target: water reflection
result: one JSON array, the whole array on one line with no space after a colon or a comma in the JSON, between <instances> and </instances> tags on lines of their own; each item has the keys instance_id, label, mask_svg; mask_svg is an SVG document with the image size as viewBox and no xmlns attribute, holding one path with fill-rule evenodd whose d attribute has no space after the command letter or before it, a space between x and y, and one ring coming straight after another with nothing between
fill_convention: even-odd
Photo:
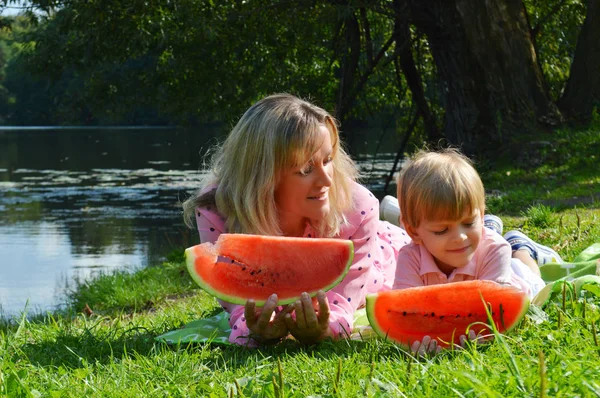
<instances>
[{"instance_id":1,"label":"water reflection","mask_svg":"<svg viewBox=\"0 0 600 398\"><path fill-rule=\"evenodd\" d=\"M78 280L86 280L97 272L115 269L134 269L160 263L170 251L198 243L197 234L187 229L182 222L180 203L198 185L200 154L224 131L219 125L197 131L178 129L79 130L75 129L58 130L0 131L0 309L4 315L15 315L24 309L28 299L30 311L41 312L57 308L64 300L64 290ZM364 156L358 165L369 175L368 184L374 191L381 190L391 163L392 153L375 157Z\"/></svg>"}]
</instances>

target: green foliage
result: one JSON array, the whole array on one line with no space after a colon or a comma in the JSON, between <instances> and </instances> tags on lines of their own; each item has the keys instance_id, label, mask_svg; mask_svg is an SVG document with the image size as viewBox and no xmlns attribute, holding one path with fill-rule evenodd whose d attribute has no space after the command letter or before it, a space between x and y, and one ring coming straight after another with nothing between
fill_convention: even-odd
<instances>
[{"instance_id":1,"label":"green foliage","mask_svg":"<svg viewBox=\"0 0 600 398\"><path fill-rule=\"evenodd\" d=\"M251 5L234 1L215 2L181 1L176 3L152 2L120 2L97 0L93 1L74 1L57 11L53 17L45 20L35 35L35 51L27 63L55 80L71 69L80 75L85 83L82 94L94 114L119 120L134 107L146 106L176 121L197 120L201 121L224 120L236 116L252 102L263 95L278 91L289 91L310 94L323 102L323 93L331 94L332 71L327 47L319 37L333 27L327 19L326 6L294 8L294 13L285 5L264 1Z\"/></svg>"},{"instance_id":2,"label":"green foliage","mask_svg":"<svg viewBox=\"0 0 600 398\"><path fill-rule=\"evenodd\" d=\"M478 163L478 170L482 172L486 188L491 194L487 203L491 212L515 215L519 214L519 210L537 204L542 204L553 208L558 211L576 206L583 208L597 206L600 180L596 166L600 149L600 125L596 125L584 130L562 129L555 131L541 151L538 146L524 143L510 152L506 161L491 164ZM524 162L515 161L518 157L530 159ZM531 159L536 159L532 166Z\"/></svg>"},{"instance_id":3,"label":"green foliage","mask_svg":"<svg viewBox=\"0 0 600 398\"><path fill-rule=\"evenodd\" d=\"M274 92L289 92L310 99L341 117L343 122L353 119L375 121L385 127L392 126L403 135L417 110L405 77L398 65L400 48L409 45L423 85L427 103L439 128L444 118L442 94L445 89L432 56L427 38L410 24L411 42L388 45L394 37L398 17L411 21L403 2L378 1L358 3L351 1L237 1L185 0L176 2L150 1L77 0L61 2L37 1L30 2L40 12L17 18L12 31L20 30L16 23L26 27L12 39L13 54L5 67L5 79L0 87L0 104L6 104L0 122L18 124L86 124L101 125L128 124L193 124L210 121L233 122L254 100ZM567 81L580 27L587 12L583 0L524 0L537 57L544 72L545 83L556 100ZM423 124L418 122L410 144L420 146L427 139ZM492 123L498 134L503 134L503 121L499 119ZM348 131L350 145L354 144L352 134Z\"/></svg>"},{"instance_id":4,"label":"green foliage","mask_svg":"<svg viewBox=\"0 0 600 398\"><path fill-rule=\"evenodd\" d=\"M81 311L87 306L95 311L105 312L124 311L134 311L151 308L155 305L155 300L163 301L168 296L190 294L195 286L187 271L183 262L173 263L168 262L161 265L142 269L135 272L129 272L121 271L109 274L102 274L91 282L84 282L75 286L70 293L68 300L73 307Z\"/></svg>"},{"instance_id":5,"label":"green foliage","mask_svg":"<svg viewBox=\"0 0 600 398\"><path fill-rule=\"evenodd\" d=\"M598 299L588 294L586 308L583 312L581 303L567 300L565 306L550 305L542 311L530 312L517 329L491 343L458 351L445 351L432 358L415 359L397 346L380 340L324 342L312 347L302 347L291 341L258 350L214 345L167 346L153 341L153 337L207 314L215 309L215 301L201 293L167 302L155 296L156 308L143 312L82 315L78 314L51 315L36 321L22 320L0 327L0 394L8 396L46 395L51 396L115 396L195 396L218 397L234 396L297 397L316 396L331 397L464 396L474 393L487 396L546 396L565 395L592 396L600 386L600 348L598 344Z\"/></svg>"},{"instance_id":6,"label":"green foliage","mask_svg":"<svg viewBox=\"0 0 600 398\"><path fill-rule=\"evenodd\" d=\"M544 74L554 100L560 98L561 93L568 78L579 32L585 18L586 12L585 1L577 0L553 0L549 1L537 0L525 0L524 4L529 14L529 18L536 44L536 51L541 63Z\"/></svg>"},{"instance_id":7,"label":"green foliage","mask_svg":"<svg viewBox=\"0 0 600 398\"><path fill-rule=\"evenodd\" d=\"M526 216L526 223L533 227L540 228L545 228L549 227L554 224L557 218L552 208L548 206L542 204L538 204L530 207L524 212L522 213L525 218Z\"/></svg>"},{"instance_id":8,"label":"green foliage","mask_svg":"<svg viewBox=\"0 0 600 398\"><path fill-rule=\"evenodd\" d=\"M401 75L397 75L393 64L394 48L382 49L394 30L390 10L375 4L362 14L351 4L324 2L281 2L266 0L251 3L238 1L120 2L102 0L86 1L75 0L63 5L54 12L39 17L39 27L21 39L32 43L32 50L19 60L19 67L44 77L55 90L51 95L56 104L52 111L59 123L90 123L95 124L192 123L216 120L225 121L236 119L254 100L271 93L285 91L305 97L332 111L339 106L342 87L349 103L347 118L410 117L411 98ZM341 83L344 70L356 54L356 69ZM351 39L351 21L359 20L360 40ZM378 65L372 62L379 52L384 56ZM43 87L30 87L30 91L44 92ZM432 73L431 64L425 68Z\"/></svg>"},{"instance_id":9,"label":"green foliage","mask_svg":"<svg viewBox=\"0 0 600 398\"><path fill-rule=\"evenodd\" d=\"M10 27L0 31L0 55L0 77L1 81L0 92L0 119L3 123L12 124L43 125L57 124L60 119L59 110L56 105L55 99L60 97L64 90L63 86L67 81L71 84L75 83L70 76L62 81L52 85L50 79L33 73L25 67L25 60L31 52L33 43L27 37L36 29L36 25L32 23L30 18L25 16L18 16L11 19Z\"/></svg>"}]
</instances>

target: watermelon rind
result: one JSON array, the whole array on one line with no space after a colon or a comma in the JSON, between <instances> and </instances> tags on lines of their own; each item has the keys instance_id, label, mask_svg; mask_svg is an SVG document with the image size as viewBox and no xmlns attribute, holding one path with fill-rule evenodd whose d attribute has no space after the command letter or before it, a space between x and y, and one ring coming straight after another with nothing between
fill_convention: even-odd
<instances>
[{"instance_id":1,"label":"watermelon rind","mask_svg":"<svg viewBox=\"0 0 600 398\"><path fill-rule=\"evenodd\" d=\"M213 288L210 284L206 283L204 279L200 278L195 271L195 262L196 256L194 252L195 250L195 245L186 249L185 251L186 265L189 273L194 281L204 290L211 295L216 297L220 296L219 292ZM215 254L215 260L217 257Z\"/></svg>"},{"instance_id":2,"label":"watermelon rind","mask_svg":"<svg viewBox=\"0 0 600 398\"><path fill-rule=\"evenodd\" d=\"M391 338L389 334L398 335L398 330L390 332L391 329L385 330L383 325L377 319L377 312L378 298L382 295L393 293L391 291L369 294L366 298L366 310L368 319L374 331L380 336L404 347L410 349L410 344L414 341L414 337L399 338L395 339ZM473 291L480 290L480 297L485 294L484 290L489 286L496 287L500 286L491 281L464 281L445 284L420 287L405 289L403 290L410 290L411 298L416 302L425 302L420 298L420 294L424 295L432 292L431 287L435 290L436 294L443 295L444 289L448 289L448 291L455 289L457 284L462 284L467 287L469 283L474 287ZM530 301L526 294L521 292L522 305L519 310L515 315L512 323L502 325L505 327L501 332L508 332L521 321L527 312L529 307ZM445 313L439 308L425 306L422 308L423 314L435 313L437 317ZM442 347L451 346L451 342L442 340L437 338ZM419 334L418 329L411 332L411 336ZM465 330L469 325L465 323ZM514 294L516 290L511 288ZM460 307L460 303L457 303L457 307ZM430 337L435 338L431 334Z\"/></svg>"},{"instance_id":3,"label":"watermelon rind","mask_svg":"<svg viewBox=\"0 0 600 398\"><path fill-rule=\"evenodd\" d=\"M228 295L213 286L199 276L195 269L195 262L197 257L195 251L196 245L185 249L186 266L193 280L204 290L211 295L219 299L229 303L242 305L246 304L249 299L253 299L258 307L263 306L267 299L258 299L254 297L248 297L236 295ZM352 240L344 240L344 243L349 247L348 259L343 270L336 279L329 284L314 290L305 292L312 298L321 290L326 291L330 290L339 284L347 274L353 262L354 256L354 246ZM292 303L299 299L301 295L305 291L298 291L298 295L278 299L278 305L284 305ZM210 247L215 249L213 254L215 262L219 254L214 246ZM316 243L323 239L311 238L310 241ZM336 242L340 241L338 238Z\"/></svg>"},{"instance_id":4,"label":"watermelon rind","mask_svg":"<svg viewBox=\"0 0 600 398\"><path fill-rule=\"evenodd\" d=\"M387 333L383 331L382 327L377 320L375 313L375 308L378 295L377 293L371 293L366 296L366 307L365 305L368 321L369 319L369 323L375 332L380 336L387 339Z\"/></svg>"}]
</instances>

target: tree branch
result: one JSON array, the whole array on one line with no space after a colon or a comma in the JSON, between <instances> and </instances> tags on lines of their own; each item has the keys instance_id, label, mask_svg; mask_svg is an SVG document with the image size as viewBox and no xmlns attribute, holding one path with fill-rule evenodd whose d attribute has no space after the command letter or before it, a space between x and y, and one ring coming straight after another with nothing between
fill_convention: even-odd
<instances>
[{"instance_id":1,"label":"tree branch","mask_svg":"<svg viewBox=\"0 0 600 398\"><path fill-rule=\"evenodd\" d=\"M543 27L543 25L555 15L562 7L568 0L561 0L558 4L553 7L546 15L539 19L536 25L531 31L532 37L535 38L539 32L540 32Z\"/></svg>"},{"instance_id":2,"label":"tree branch","mask_svg":"<svg viewBox=\"0 0 600 398\"><path fill-rule=\"evenodd\" d=\"M374 62L373 57L373 44L371 36L370 27L365 8L360 8L361 24L362 22L365 38L365 44L368 62L370 66Z\"/></svg>"}]
</instances>

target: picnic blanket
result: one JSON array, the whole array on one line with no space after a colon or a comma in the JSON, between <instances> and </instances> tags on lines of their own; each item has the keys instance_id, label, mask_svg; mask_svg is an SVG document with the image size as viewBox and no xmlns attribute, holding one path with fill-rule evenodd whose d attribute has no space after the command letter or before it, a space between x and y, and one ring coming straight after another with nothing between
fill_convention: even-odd
<instances>
[{"instance_id":1,"label":"picnic blanket","mask_svg":"<svg viewBox=\"0 0 600 398\"><path fill-rule=\"evenodd\" d=\"M571 262L561 264L555 263L548 263L540 267L541 277L548 285L531 302L541 306L560 294L563 285L568 286L571 295L583 289L588 290L600 297L600 275L600 259L600 242L590 246L583 251ZM228 320L230 315L223 311L211 317L196 320L187 324L180 329L170 331L155 338L156 341L172 344L207 343L212 343L230 345L228 338L231 330ZM375 335L369 324L364 308L357 311L354 318L354 328L349 339L361 340Z\"/></svg>"},{"instance_id":2,"label":"picnic blanket","mask_svg":"<svg viewBox=\"0 0 600 398\"><path fill-rule=\"evenodd\" d=\"M562 279L571 280L584 275L597 275L598 262L600 261L600 243L595 243L584 250L571 262L566 262L561 264L555 263L548 263L540 267L540 272L543 280L547 283L551 283Z\"/></svg>"},{"instance_id":3,"label":"picnic blanket","mask_svg":"<svg viewBox=\"0 0 600 398\"><path fill-rule=\"evenodd\" d=\"M230 315L224 311L211 317L197 320L186 324L183 328L171 331L156 337L155 340L169 344L208 343L213 343L229 345L229 336L231 329L228 320ZM354 328L349 339L360 340L373 336L375 333L370 326L368 320L365 309L357 310L354 317Z\"/></svg>"}]
</instances>

